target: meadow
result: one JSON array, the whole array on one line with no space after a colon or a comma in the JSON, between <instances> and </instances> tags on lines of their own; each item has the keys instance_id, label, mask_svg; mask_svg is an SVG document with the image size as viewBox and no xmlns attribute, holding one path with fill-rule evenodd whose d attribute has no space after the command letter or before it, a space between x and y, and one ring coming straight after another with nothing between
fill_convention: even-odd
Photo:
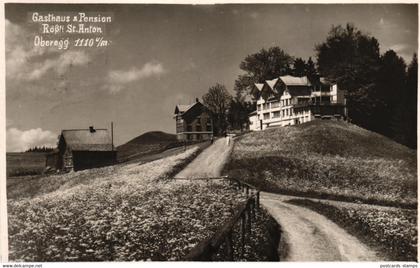
<instances>
[{"instance_id":1,"label":"meadow","mask_svg":"<svg viewBox=\"0 0 420 268\"><path fill-rule=\"evenodd\" d=\"M45 185L37 190L17 187L9 195L8 205L9 237L9 258L13 261L109 261L176 260L187 254L198 242L212 234L229 219L239 204L245 200L245 195L226 182L199 181L187 183L169 179L167 175L197 152L198 148L192 148L180 154L141 165L135 164L120 165L45 177L35 181L39 185Z\"/></svg>"},{"instance_id":2,"label":"meadow","mask_svg":"<svg viewBox=\"0 0 420 268\"><path fill-rule=\"evenodd\" d=\"M237 177L266 191L312 197L397 206L413 208L417 206L417 175L416 152L385 137L345 122L319 120L300 125L281 128L268 129L264 131L248 133L238 138L234 146L230 161L225 168L225 173L232 177Z\"/></svg>"},{"instance_id":3,"label":"meadow","mask_svg":"<svg viewBox=\"0 0 420 268\"><path fill-rule=\"evenodd\" d=\"M6 153L6 168L8 177L17 176L25 176L38 175L42 173L45 169L45 165L46 153L40 152L24 152L20 153Z\"/></svg>"}]
</instances>

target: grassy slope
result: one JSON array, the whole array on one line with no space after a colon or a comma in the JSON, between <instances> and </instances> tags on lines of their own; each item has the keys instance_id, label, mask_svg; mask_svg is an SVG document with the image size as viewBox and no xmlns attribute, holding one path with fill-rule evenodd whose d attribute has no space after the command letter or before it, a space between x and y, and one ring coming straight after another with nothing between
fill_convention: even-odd
<instances>
[{"instance_id":1,"label":"grassy slope","mask_svg":"<svg viewBox=\"0 0 420 268\"><path fill-rule=\"evenodd\" d=\"M352 201L357 200L370 203L398 205L405 206L415 206L417 199L417 179L416 152L387 138L345 122L327 121L314 121L304 124L290 127L271 129L265 131L249 133L239 138L235 144L230 163L226 166L225 170L230 176L241 178L248 182L258 186L262 189L268 191Z\"/></svg>"},{"instance_id":2,"label":"grassy slope","mask_svg":"<svg viewBox=\"0 0 420 268\"><path fill-rule=\"evenodd\" d=\"M173 169L182 165L198 149L194 148L178 155L141 165L136 164L122 165L89 170L57 176L46 177L43 182L49 187L36 194L25 189L8 200L10 259L23 261L118 260L124 261L149 259L158 260L179 259L201 240L210 235L224 222L228 220L238 203L244 200L244 196L227 183L201 182L180 183L176 181L166 179Z\"/></svg>"},{"instance_id":3,"label":"grassy slope","mask_svg":"<svg viewBox=\"0 0 420 268\"><path fill-rule=\"evenodd\" d=\"M147 155L156 154L161 152L167 149L175 147L180 146L179 142L177 140L176 135L162 132L158 131L154 131L145 133L131 140L124 144L117 147L118 153L118 158L119 162L123 162L129 160L137 159Z\"/></svg>"},{"instance_id":4,"label":"grassy slope","mask_svg":"<svg viewBox=\"0 0 420 268\"><path fill-rule=\"evenodd\" d=\"M45 167L46 153L26 152L23 153L6 153L6 160L7 162L6 167L8 176L15 176L32 175L41 174Z\"/></svg>"},{"instance_id":5,"label":"grassy slope","mask_svg":"<svg viewBox=\"0 0 420 268\"><path fill-rule=\"evenodd\" d=\"M200 145L179 154L145 164L132 163L45 177L37 177L8 187L9 245L9 259L16 261L92 261L115 260L123 261L142 260L175 260L183 257L200 241L210 236L228 221L240 202L244 201L245 195L232 187L229 183L220 181L176 181L169 179L189 163L204 147ZM252 239L247 241L246 249L262 248L258 251L248 250L243 260L272 260L276 258L275 251L277 244L271 237L278 235L274 220L262 210L253 226ZM219 256L222 261L224 256Z\"/></svg>"}]
</instances>

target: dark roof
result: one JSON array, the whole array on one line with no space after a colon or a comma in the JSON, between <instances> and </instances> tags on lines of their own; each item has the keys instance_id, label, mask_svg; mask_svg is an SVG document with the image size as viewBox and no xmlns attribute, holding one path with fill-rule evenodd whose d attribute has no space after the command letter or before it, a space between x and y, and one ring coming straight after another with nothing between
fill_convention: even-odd
<instances>
[{"instance_id":1,"label":"dark roof","mask_svg":"<svg viewBox=\"0 0 420 268\"><path fill-rule=\"evenodd\" d=\"M306 96L311 95L311 91L310 87L294 86L289 86L288 89L288 91L290 95L295 97L296 96Z\"/></svg>"},{"instance_id":2,"label":"dark roof","mask_svg":"<svg viewBox=\"0 0 420 268\"><path fill-rule=\"evenodd\" d=\"M194 106L199 103L202 104L198 101L195 102L191 104L187 105L180 104L176 105L175 112L175 114L181 113L185 113L186 112Z\"/></svg>"},{"instance_id":3,"label":"dark roof","mask_svg":"<svg viewBox=\"0 0 420 268\"><path fill-rule=\"evenodd\" d=\"M92 132L88 129L76 129L72 130L63 130L62 135L67 145L71 150L76 151L111 151L113 150L111 138L109 134L107 129L96 129Z\"/></svg>"}]
</instances>

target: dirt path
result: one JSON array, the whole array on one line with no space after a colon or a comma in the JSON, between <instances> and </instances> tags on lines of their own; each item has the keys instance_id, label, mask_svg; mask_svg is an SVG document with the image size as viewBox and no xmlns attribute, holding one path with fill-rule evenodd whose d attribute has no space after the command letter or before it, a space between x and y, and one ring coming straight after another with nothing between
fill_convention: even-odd
<instances>
[{"instance_id":1,"label":"dirt path","mask_svg":"<svg viewBox=\"0 0 420 268\"><path fill-rule=\"evenodd\" d=\"M233 144L233 140L230 141L228 146L227 143L226 138L220 138L207 148L195 159L185 168L179 173L174 177L179 178L191 178L212 177L216 177L220 176L224 165L229 157Z\"/></svg>"},{"instance_id":2,"label":"dirt path","mask_svg":"<svg viewBox=\"0 0 420 268\"><path fill-rule=\"evenodd\" d=\"M285 261L379 261L378 257L376 253L337 225L325 217L309 209L286 203L287 197L276 194L261 193L261 202L264 206L282 227L283 233L288 249L288 255Z\"/></svg>"}]
</instances>

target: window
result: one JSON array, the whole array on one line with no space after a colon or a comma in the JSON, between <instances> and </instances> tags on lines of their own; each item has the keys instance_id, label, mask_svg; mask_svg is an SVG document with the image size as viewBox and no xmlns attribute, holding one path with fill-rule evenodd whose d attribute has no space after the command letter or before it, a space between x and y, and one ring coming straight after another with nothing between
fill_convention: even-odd
<instances>
[{"instance_id":1,"label":"window","mask_svg":"<svg viewBox=\"0 0 420 268\"><path fill-rule=\"evenodd\" d=\"M190 132L192 131L192 126L193 125L189 124L187 126L187 131Z\"/></svg>"},{"instance_id":2,"label":"window","mask_svg":"<svg viewBox=\"0 0 420 268\"><path fill-rule=\"evenodd\" d=\"M263 108L264 110L269 109L269 104L268 103L264 103L263 106Z\"/></svg>"},{"instance_id":3,"label":"window","mask_svg":"<svg viewBox=\"0 0 420 268\"><path fill-rule=\"evenodd\" d=\"M277 112L273 112L273 116L271 117L275 118L279 118L280 116L280 111L275 111Z\"/></svg>"},{"instance_id":4,"label":"window","mask_svg":"<svg viewBox=\"0 0 420 268\"><path fill-rule=\"evenodd\" d=\"M280 103L278 102L274 102L272 103L271 104L271 108L275 108L279 107Z\"/></svg>"},{"instance_id":5,"label":"window","mask_svg":"<svg viewBox=\"0 0 420 268\"><path fill-rule=\"evenodd\" d=\"M260 111L261 110L261 106L263 105L257 105L257 110Z\"/></svg>"},{"instance_id":6,"label":"window","mask_svg":"<svg viewBox=\"0 0 420 268\"><path fill-rule=\"evenodd\" d=\"M264 113L263 115L265 120L268 119L269 119L269 115L271 114L267 113Z\"/></svg>"}]
</instances>

